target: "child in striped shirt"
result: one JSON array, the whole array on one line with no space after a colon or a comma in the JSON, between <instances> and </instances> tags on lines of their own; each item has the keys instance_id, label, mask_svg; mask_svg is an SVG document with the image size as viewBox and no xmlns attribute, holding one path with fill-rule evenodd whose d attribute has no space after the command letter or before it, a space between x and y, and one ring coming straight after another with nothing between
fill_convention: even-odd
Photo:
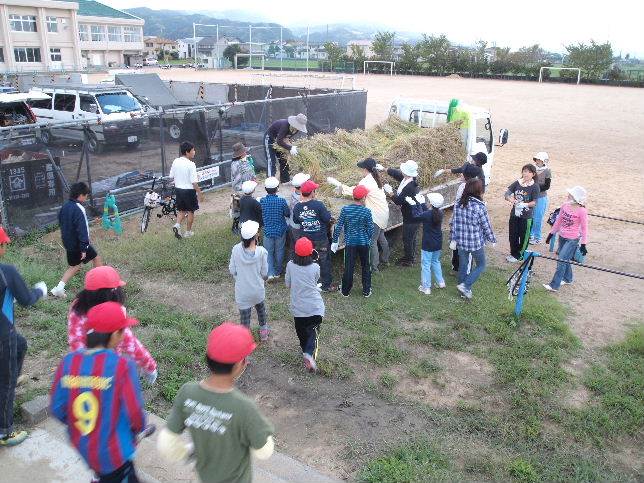
<instances>
[{"instance_id":1,"label":"child in striped shirt","mask_svg":"<svg viewBox=\"0 0 644 483\"><path fill-rule=\"evenodd\" d=\"M353 277L356 259L360 259L362 271L362 288L364 297L369 297L371 293L370 248L374 229L371 211L364 206L364 200L368 193L368 189L363 185L357 185L352 191L354 203L343 207L333 233L333 242L330 250L335 253L338 249L340 232L344 231L345 246L344 255L344 272L340 289L343 296L348 297L353 285Z\"/></svg>"}]
</instances>

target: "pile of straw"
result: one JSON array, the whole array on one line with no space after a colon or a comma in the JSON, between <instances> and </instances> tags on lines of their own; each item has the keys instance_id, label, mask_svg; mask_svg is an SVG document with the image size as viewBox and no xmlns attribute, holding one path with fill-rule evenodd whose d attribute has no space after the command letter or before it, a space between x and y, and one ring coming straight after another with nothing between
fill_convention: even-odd
<instances>
[{"instance_id":1,"label":"pile of straw","mask_svg":"<svg viewBox=\"0 0 644 483\"><path fill-rule=\"evenodd\" d=\"M435 128L421 128L416 125L391 116L388 120L367 130L358 129L351 131L339 130L331 134L318 134L297 142L298 156L288 156L292 174L299 171L311 174L312 178L322 185L323 191L332 191L331 187L325 183L327 176L331 176L346 184L354 185L362 178L362 171L355 166L357 162L367 157L372 157L386 168L392 167L397 168L404 161L412 159L419 164L419 185L424 189L446 181L450 178L446 175L438 179L431 178L436 170L461 166L465 158L465 150L460 137L458 126L454 124L443 125Z\"/></svg>"}]
</instances>

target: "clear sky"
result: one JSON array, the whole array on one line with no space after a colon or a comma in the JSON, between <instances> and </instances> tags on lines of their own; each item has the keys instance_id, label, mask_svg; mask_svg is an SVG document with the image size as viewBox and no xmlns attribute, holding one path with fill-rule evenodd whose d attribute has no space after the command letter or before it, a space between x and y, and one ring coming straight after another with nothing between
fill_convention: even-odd
<instances>
[{"instance_id":1,"label":"clear sky","mask_svg":"<svg viewBox=\"0 0 644 483\"><path fill-rule=\"evenodd\" d=\"M615 53L632 53L644 58L644 0L616 0L600 2L596 0L535 0L531 1L489 0L449 0L443 1L415 0L330 0L281 2L273 0L236 0L232 2L205 2L201 0L157 0L151 3L144 0L101 0L119 9L146 6L156 9L209 10L246 10L288 27L337 23L348 23L377 25L392 30L439 34L444 33L453 42L471 44L480 39L502 46L517 47L537 43L550 50L563 52L565 44L594 39L599 42L611 41Z\"/></svg>"}]
</instances>

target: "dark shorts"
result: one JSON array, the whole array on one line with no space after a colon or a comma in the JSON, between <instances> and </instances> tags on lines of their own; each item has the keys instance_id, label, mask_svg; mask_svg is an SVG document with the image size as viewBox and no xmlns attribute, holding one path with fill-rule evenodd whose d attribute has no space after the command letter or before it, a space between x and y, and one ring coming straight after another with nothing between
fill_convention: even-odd
<instances>
[{"instance_id":1,"label":"dark shorts","mask_svg":"<svg viewBox=\"0 0 644 483\"><path fill-rule=\"evenodd\" d=\"M193 212L199 209L197 194L195 189L181 189L175 188L176 202L176 207L178 211L189 212Z\"/></svg>"},{"instance_id":2,"label":"dark shorts","mask_svg":"<svg viewBox=\"0 0 644 483\"><path fill-rule=\"evenodd\" d=\"M81 263L85 264L95 259L98 255L94 248L90 245L86 252L86 257L81 260L81 251L67 251L67 261L69 266L76 266L81 264Z\"/></svg>"}]
</instances>

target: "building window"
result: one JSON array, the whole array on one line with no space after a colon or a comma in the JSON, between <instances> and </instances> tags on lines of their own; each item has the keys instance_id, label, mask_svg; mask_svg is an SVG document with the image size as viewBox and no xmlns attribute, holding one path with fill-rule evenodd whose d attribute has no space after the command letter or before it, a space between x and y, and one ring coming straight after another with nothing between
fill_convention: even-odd
<instances>
[{"instance_id":1,"label":"building window","mask_svg":"<svg viewBox=\"0 0 644 483\"><path fill-rule=\"evenodd\" d=\"M57 17L53 16L47 16L46 18L47 30L48 32L53 33L57 33L58 31L58 26Z\"/></svg>"},{"instance_id":2,"label":"building window","mask_svg":"<svg viewBox=\"0 0 644 483\"><path fill-rule=\"evenodd\" d=\"M50 55L51 61L58 62L62 61L61 49L59 48L50 48Z\"/></svg>"},{"instance_id":3,"label":"building window","mask_svg":"<svg viewBox=\"0 0 644 483\"><path fill-rule=\"evenodd\" d=\"M141 29L138 27L132 27L126 26L123 27L124 39L125 42L141 42Z\"/></svg>"},{"instance_id":4,"label":"building window","mask_svg":"<svg viewBox=\"0 0 644 483\"><path fill-rule=\"evenodd\" d=\"M109 41L118 42L122 42L122 38L121 27L118 27L108 26L108 35Z\"/></svg>"},{"instance_id":5,"label":"building window","mask_svg":"<svg viewBox=\"0 0 644 483\"><path fill-rule=\"evenodd\" d=\"M41 62L40 48L22 47L19 48L14 48L14 56L16 62L27 63Z\"/></svg>"},{"instance_id":6,"label":"building window","mask_svg":"<svg viewBox=\"0 0 644 483\"><path fill-rule=\"evenodd\" d=\"M79 37L80 41L88 41L90 40L89 33L89 26L87 25L80 24L79 27Z\"/></svg>"},{"instance_id":7,"label":"building window","mask_svg":"<svg viewBox=\"0 0 644 483\"><path fill-rule=\"evenodd\" d=\"M91 40L95 42L98 42L105 41L105 31L104 26L96 25L91 25Z\"/></svg>"},{"instance_id":8,"label":"building window","mask_svg":"<svg viewBox=\"0 0 644 483\"><path fill-rule=\"evenodd\" d=\"M4 55L3 48L0 48L0 62L3 63L5 62L4 57Z\"/></svg>"},{"instance_id":9,"label":"building window","mask_svg":"<svg viewBox=\"0 0 644 483\"><path fill-rule=\"evenodd\" d=\"M10 20L11 28L13 31L32 32L37 32L36 23L36 16L24 15L17 15L13 14L9 16Z\"/></svg>"}]
</instances>

